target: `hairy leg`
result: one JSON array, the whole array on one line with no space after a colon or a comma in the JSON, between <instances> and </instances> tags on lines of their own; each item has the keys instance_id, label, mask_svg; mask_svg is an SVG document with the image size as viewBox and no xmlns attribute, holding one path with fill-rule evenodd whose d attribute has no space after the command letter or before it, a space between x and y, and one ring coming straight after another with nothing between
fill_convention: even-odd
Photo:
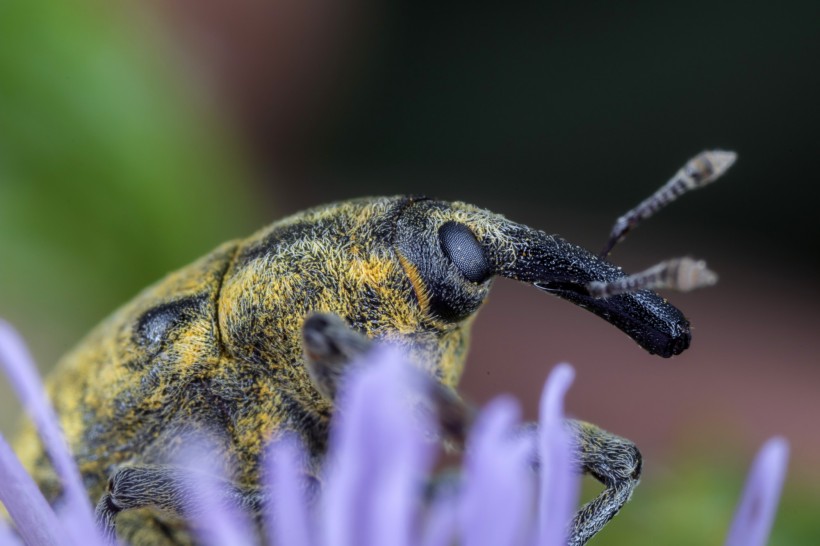
<instances>
[{"instance_id":1,"label":"hairy leg","mask_svg":"<svg viewBox=\"0 0 820 546\"><path fill-rule=\"evenodd\" d=\"M584 544L598 532L616 515L631 496L640 479L642 463L642 457L635 444L628 440L608 432L592 424L574 420L567 420L566 424L575 440L576 450L574 454L578 466L583 472L591 475L605 486L604 490L595 498L582 507L572 521L570 546L580 546Z\"/></svg>"},{"instance_id":2,"label":"hairy leg","mask_svg":"<svg viewBox=\"0 0 820 546\"><path fill-rule=\"evenodd\" d=\"M330 401L334 401L338 391L343 388L345 374L356 359L364 355L373 348L374 342L362 334L351 329L343 319L334 314L316 313L307 318L303 326L303 346L306 366L315 387ZM426 394L425 398L416 401L416 410L432 412L439 425L439 436L448 449L457 450L463 449L466 433L474 415L473 408L463 401L454 390L443 385L427 374L419 370L418 377L419 386Z\"/></svg>"},{"instance_id":3,"label":"hairy leg","mask_svg":"<svg viewBox=\"0 0 820 546\"><path fill-rule=\"evenodd\" d=\"M207 515L196 513L197 507L204 505L194 497L201 493L196 483L204 479L214 479L201 472L173 465L134 464L122 466L114 472L109 481L108 489L97 504L96 518L109 543L113 543L117 529L116 522L120 513L129 510L152 508L171 521L180 521ZM234 508L253 517L259 517L270 498L264 488L255 485L249 486L221 479L217 486L220 497L217 501L219 505ZM304 482L308 498L313 498L318 488L318 480L306 474Z\"/></svg>"}]
</instances>

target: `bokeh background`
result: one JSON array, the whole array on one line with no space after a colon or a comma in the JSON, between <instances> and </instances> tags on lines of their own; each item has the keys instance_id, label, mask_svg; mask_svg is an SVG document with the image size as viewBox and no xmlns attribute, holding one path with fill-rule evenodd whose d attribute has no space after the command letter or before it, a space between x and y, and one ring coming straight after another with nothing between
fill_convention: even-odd
<instances>
[{"instance_id":1,"label":"bokeh background","mask_svg":"<svg viewBox=\"0 0 820 546\"><path fill-rule=\"evenodd\" d=\"M310 205L367 194L415 193L471 202L596 250L602 245L615 218L659 186L692 155L707 147L737 150L740 160L719 184L686 197L630 236L611 258L632 271L667 257L689 254L704 258L722 275L718 287L687 295L669 294L695 325L692 349L671 361L648 356L624 335L582 310L513 282L498 282L477 322L463 392L478 404L501 392L514 392L532 418L542 383L553 363L569 360L579 372L568 402L570 413L637 441L645 456L645 478L632 502L595 544L721 544L749 463L766 437L783 434L793 446L790 472L771 544L820 544L820 368L817 266L820 98L820 3L815 1L541 2L318 0L153 0L149 2L85 0L0 1L0 314L22 330L44 371L99 320L150 282L226 241ZM4 382L0 386L1 431L14 431L18 405Z\"/></svg>"}]
</instances>

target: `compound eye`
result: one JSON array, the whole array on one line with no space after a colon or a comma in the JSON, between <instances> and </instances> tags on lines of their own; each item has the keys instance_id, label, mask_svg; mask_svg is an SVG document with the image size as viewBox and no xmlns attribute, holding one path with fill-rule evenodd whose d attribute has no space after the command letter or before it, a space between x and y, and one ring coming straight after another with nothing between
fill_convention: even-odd
<instances>
[{"instance_id":1,"label":"compound eye","mask_svg":"<svg viewBox=\"0 0 820 546\"><path fill-rule=\"evenodd\" d=\"M453 263L465 278L474 283L481 283L488 279L493 273L490 263L486 257L483 248L470 229L466 226L456 222L450 221L443 224L439 230L439 238L441 246L445 254Z\"/></svg>"}]
</instances>

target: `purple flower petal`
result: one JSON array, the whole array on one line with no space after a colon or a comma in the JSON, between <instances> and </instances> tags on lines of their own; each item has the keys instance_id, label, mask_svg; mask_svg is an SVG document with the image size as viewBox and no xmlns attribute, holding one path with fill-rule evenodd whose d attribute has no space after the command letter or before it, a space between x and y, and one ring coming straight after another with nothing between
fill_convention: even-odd
<instances>
[{"instance_id":1,"label":"purple flower petal","mask_svg":"<svg viewBox=\"0 0 820 546\"><path fill-rule=\"evenodd\" d=\"M790 446L784 438L775 437L767 441L759 452L753 464L746 483L740 504L737 509L725 546L762 546L766 544L774 518L786 472Z\"/></svg>"},{"instance_id":2,"label":"purple flower petal","mask_svg":"<svg viewBox=\"0 0 820 546\"><path fill-rule=\"evenodd\" d=\"M24 546L20 539L16 536L12 530L4 520L0 519L0 546Z\"/></svg>"},{"instance_id":3,"label":"purple flower petal","mask_svg":"<svg viewBox=\"0 0 820 546\"><path fill-rule=\"evenodd\" d=\"M23 542L21 540L14 532L9 526L7 522L0 518L0 546L23 546Z\"/></svg>"},{"instance_id":4,"label":"purple flower petal","mask_svg":"<svg viewBox=\"0 0 820 546\"><path fill-rule=\"evenodd\" d=\"M0 363L26 410L36 425L38 432L64 488L64 507L62 511L72 523L66 530L74 543L92 546L103 544L95 525L92 510L78 471L59 426L53 410L49 403L33 362L20 335L6 322L0 319Z\"/></svg>"},{"instance_id":5,"label":"purple flower petal","mask_svg":"<svg viewBox=\"0 0 820 546\"><path fill-rule=\"evenodd\" d=\"M183 451L176 460L179 467L191 472L186 477L184 485L188 502L186 509L186 515L190 524L200 543L206 546L251 546L256 544L255 535L246 517L237 506L232 504L226 495L227 482L214 462L214 454L220 452L204 438L196 438Z\"/></svg>"},{"instance_id":6,"label":"purple flower petal","mask_svg":"<svg viewBox=\"0 0 820 546\"><path fill-rule=\"evenodd\" d=\"M432 446L425 439L424 430L432 430L432 425L420 422L422 417L412 411L412 399L418 397L418 372L413 373L404 362L403 356L393 348L379 348L360 364L352 367L354 374L346 380L347 391L342 394L330 443L330 457L326 465L327 484L323 498L322 515L324 524L322 534L323 546L354 546L384 544L407 546L413 541L413 526L419 506L419 492L431 464Z\"/></svg>"},{"instance_id":7,"label":"purple flower petal","mask_svg":"<svg viewBox=\"0 0 820 546\"><path fill-rule=\"evenodd\" d=\"M470 546L519 545L529 540L530 526L534 497L533 475L529 465L532 448L526 437L514 433L518 423L519 410L516 400L509 398L499 398L488 405L478 418L469 443L465 463L465 480L461 509L461 545Z\"/></svg>"},{"instance_id":8,"label":"purple flower petal","mask_svg":"<svg viewBox=\"0 0 820 546\"><path fill-rule=\"evenodd\" d=\"M29 546L57 546L62 543L63 530L55 514L33 480L26 472L5 439L0 436L0 500L7 509L21 536ZM11 536L11 532L6 526L5 530ZM0 544L7 544L1 537Z\"/></svg>"},{"instance_id":9,"label":"purple flower petal","mask_svg":"<svg viewBox=\"0 0 820 546\"><path fill-rule=\"evenodd\" d=\"M569 364L558 364L550 374L545 385L540 404L539 450L541 481L539 497L539 534L538 545L543 546L561 546L567 544L567 534L578 498L579 481L572 468L571 443L564 426L563 399L574 378L574 370Z\"/></svg>"},{"instance_id":10,"label":"purple flower petal","mask_svg":"<svg viewBox=\"0 0 820 546\"><path fill-rule=\"evenodd\" d=\"M303 481L301 479L305 469L299 462L304 461L305 457L298 439L292 436L286 436L274 444L269 449L266 463L268 480L266 485L272 496L272 500L266 508L266 524L271 540L270 545L309 546L315 542L311 538L310 512L308 508Z\"/></svg>"},{"instance_id":11,"label":"purple flower petal","mask_svg":"<svg viewBox=\"0 0 820 546\"><path fill-rule=\"evenodd\" d=\"M453 492L447 492L434 499L428 513L420 542L421 546L451 546L456 543L459 501L461 497Z\"/></svg>"}]
</instances>

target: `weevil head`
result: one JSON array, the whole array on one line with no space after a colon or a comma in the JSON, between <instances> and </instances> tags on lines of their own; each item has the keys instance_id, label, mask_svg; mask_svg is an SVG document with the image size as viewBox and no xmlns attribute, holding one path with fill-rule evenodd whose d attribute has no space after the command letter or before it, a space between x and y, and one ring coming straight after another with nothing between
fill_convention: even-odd
<instances>
[{"instance_id":1,"label":"weevil head","mask_svg":"<svg viewBox=\"0 0 820 546\"><path fill-rule=\"evenodd\" d=\"M417 269L429 291L429 311L443 320L459 321L472 315L482 303L494 277L504 277L532 284L538 289L558 296L594 313L623 331L650 353L668 357L679 354L689 346L691 336L688 322L681 312L656 293L646 290L604 298L593 298L585 288L590 281L611 281L626 276L622 270L588 251L561 238L508 220L502 216L462 203L445 203L434 201L421 201L407 208L397 223L396 250Z\"/></svg>"},{"instance_id":2,"label":"weevil head","mask_svg":"<svg viewBox=\"0 0 820 546\"><path fill-rule=\"evenodd\" d=\"M270 226L239 245L235 258L225 276L219 298L219 322L224 348L244 359L275 366L288 366L301 359L301 324L310 312L329 312L341 316L353 327L373 338L385 339L404 346L413 360L453 387L460 376L474 316L486 298L495 277L505 277L526 282L587 309L621 329L651 353L668 356L682 352L689 344L689 325L681 313L656 294L647 290L598 300L587 295L584 285L591 280L611 280L624 276L619 268L562 239L507 220L499 215L466 204L407 197L353 200L310 210Z\"/></svg>"}]
</instances>

